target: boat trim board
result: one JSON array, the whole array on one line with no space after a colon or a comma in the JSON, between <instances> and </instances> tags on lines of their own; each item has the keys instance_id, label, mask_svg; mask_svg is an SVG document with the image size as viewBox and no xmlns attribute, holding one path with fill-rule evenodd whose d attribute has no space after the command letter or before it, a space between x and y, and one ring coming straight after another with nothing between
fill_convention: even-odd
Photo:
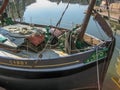
<instances>
[{"instance_id":1,"label":"boat trim board","mask_svg":"<svg viewBox=\"0 0 120 90\"><path fill-rule=\"evenodd\" d=\"M63 77L67 76L79 73L79 72L86 71L86 70L91 68L95 66L96 66L96 62L95 61L89 64L82 64L82 65L78 63L78 61L75 62L77 63L69 66L67 66L61 67L49 69L27 69L23 68L25 69L19 68L6 67L8 66L4 67L6 68L1 68L1 71L4 72L0 74L3 75L5 75L6 76L19 78L20 75L21 80L22 79L42 79L46 78L44 79L51 78ZM100 64L104 62L104 57L103 59L99 61L99 65ZM12 73L15 72L14 75L11 75L11 73ZM18 75L19 73L19 76L16 76ZM9 68L9 73L8 71Z\"/></svg>"},{"instance_id":2,"label":"boat trim board","mask_svg":"<svg viewBox=\"0 0 120 90\"><path fill-rule=\"evenodd\" d=\"M2 58L0 64L3 65L12 66L24 68L27 67L25 68L29 67L34 68L42 67L40 68L46 67L44 68L56 67L69 65L74 63L74 64L79 62L80 63L86 64L96 61L97 56L99 57L97 58L100 59L101 59L106 57L107 55L107 50L109 50L104 48L97 51L97 53L96 52L96 50L95 49L84 52L88 55L86 58L82 59L82 58L79 60L80 59L78 58L83 57L84 57L84 53L81 53L72 55L72 59L73 57L72 61L70 57L69 59L70 56L66 56L53 59L51 59L55 61L55 63L47 64L51 62L52 61L48 59L44 60L41 59L40 61L40 58L39 58L35 60L30 59L32 60L28 59L30 58L26 58L24 59L25 58L20 58L19 60L19 58L16 60L13 59L15 58L11 58L10 60L10 58L7 60L2 60ZM43 63L44 61L44 65L43 67ZM96 57L96 54L98 54L97 55ZM80 54L81 56L79 57ZM62 59L65 58L64 60ZM45 63L46 62L48 63Z\"/></svg>"}]
</instances>

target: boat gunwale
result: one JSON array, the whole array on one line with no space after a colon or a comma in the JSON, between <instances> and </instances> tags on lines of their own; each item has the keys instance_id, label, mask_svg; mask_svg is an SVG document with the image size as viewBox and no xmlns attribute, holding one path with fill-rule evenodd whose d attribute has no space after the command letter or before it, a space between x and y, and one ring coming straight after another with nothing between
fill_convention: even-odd
<instances>
[{"instance_id":1,"label":"boat gunwale","mask_svg":"<svg viewBox=\"0 0 120 90\"><path fill-rule=\"evenodd\" d=\"M8 67L8 69L5 65L5 68L1 68L1 71L5 73L1 73L1 75L3 75L7 77L9 76L9 78L14 77L14 78L29 79L42 79L46 78L44 79L51 78L55 78L60 77L58 78L67 76L72 75L78 73L79 73L95 66L96 66L96 61L86 64L82 64L81 66L79 62L77 66L77 64L69 66L56 68L50 69L30 69L32 68L27 69L23 68L24 69L18 68L19 69L15 68L12 68ZM107 59L105 58L98 60L99 65L100 64L104 62L104 59ZM14 75L11 75L11 73L14 73ZM9 69L9 73L8 71ZM26 75L27 73L27 77Z\"/></svg>"},{"instance_id":2,"label":"boat gunwale","mask_svg":"<svg viewBox=\"0 0 120 90\"><path fill-rule=\"evenodd\" d=\"M36 58L32 59L34 58L28 59L30 58L25 58L19 59L18 57L18 59L6 57L1 57L0 55L1 60L15 61L19 61L28 62L33 62L38 63L41 62L39 63L45 62L45 63L57 61L63 61L61 60L68 62L71 60L67 60L71 58L71 57L75 57L79 58L79 56L83 55L83 57L86 53L90 53L91 51L91 53L95 52L95 49L90 49L90 50L83 52L74 54L67 56L57 58L49 59L40 59ZM76 60L80 60L78 59L75 58L75 59L71 61L74 61L76 59ZM82 60L78 61L80 62L84 61ZM0 63L2 63L1 61ZM65 60L63 60L63 59L64 59Z\"/></svg>"},{"instance_id":3,"label":"boat gunwale","mask_svg":"<svg viewBox=\"0 0 120 90\"><path fill-rule=\"evenodd\" d=\"M92 48L86 51L72 54L66 56L54 58L50 59L52 58L48 59L44 59L38 58L19 58L21 59L17 58L19 59L10 57L0 56L1 58L10 59L23 60L29 60L27 59L32 60L38 60L42 61L45 60L49 60L61 58L62 59L63 58L72 57L70 56L75 56L89 52L94 51L95 51L95 47L93 46L94 47L90 47Z\"/></svg>"}]
</instances>

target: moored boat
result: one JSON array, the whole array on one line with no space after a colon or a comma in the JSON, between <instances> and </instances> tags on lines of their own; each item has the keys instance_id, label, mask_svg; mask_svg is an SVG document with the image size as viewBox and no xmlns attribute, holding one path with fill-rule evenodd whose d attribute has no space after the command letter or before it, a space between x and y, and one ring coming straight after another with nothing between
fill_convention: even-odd
<instances>
[{"instance_id":1,"label":"moored boat","mask_svg":"<svg viewBox=\"0 0 120 90\"><path fill-rule=\"evenodd\" d=\"M60 22L61 21L58 22L56 26L39 25L35 24L34 25L30 25L26 23L19 23L17 22L12 25L2 27L0 31L0 54L1 52L0 59L0 84L4 87L10 90L31 90L35 89L37 90L41 89L50 90L58 90L81 89L92 89L90 90L97 89L102 89L102 86L105 75L111 59L114 48L115 43L115 39L114 37L111 29L98 13L93 9L96 0L92 0L89 7L86 15L82 25L75 28L71 30L58 27L57 27ZM103 30L109 38L108 40L103 40L99 39L94 36L85 33L91 14L94 14L95 20L99 23ZM3 6L4 5L6 4L8 0L4 0ZM65 13L63 12L62 16ZM63 18L61 17L60 21ZM89 76L87 75L90 74Z\"/></svg>"}]
</instances>

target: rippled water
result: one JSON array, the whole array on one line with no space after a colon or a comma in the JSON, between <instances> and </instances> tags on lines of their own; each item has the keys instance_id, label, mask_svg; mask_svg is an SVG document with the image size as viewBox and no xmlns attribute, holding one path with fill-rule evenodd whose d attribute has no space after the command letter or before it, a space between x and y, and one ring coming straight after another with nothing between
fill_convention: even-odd
<instances>
[{"instance_id":1,"label":"rippled water","mask_svg":"<svg viewBox=\"0 0 120 90\"><path fill-rule=\"evenodd\" d=\"M28 6L25 11L24 15L25 21L33 23L52 25L50 24L55 25L56 25L57 22L60 18L67 5L67 3L62 3L62 2L58 4L56 2L52 2L45 0L37 0L36 3L34 3ZM61 23L61 27L62 26L69 28L73 25L71 24L80 23L81 23L83 19L84 18L82 18L84 14L83 13L84 10L86 9L87 5L71 4L70 4L65 14ZM80 16L81 14L82 16L82 17Z\"/></svg>"}]
</instances>

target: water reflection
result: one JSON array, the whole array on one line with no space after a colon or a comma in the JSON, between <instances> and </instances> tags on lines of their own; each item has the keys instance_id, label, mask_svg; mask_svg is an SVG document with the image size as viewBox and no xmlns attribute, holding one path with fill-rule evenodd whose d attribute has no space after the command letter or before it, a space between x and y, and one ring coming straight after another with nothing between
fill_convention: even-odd
<instances>
[{"instance_id":1,"label":"water reflection","mask_svg":"<svg viewBox=\"0 0 120 90\"><path fill-rule=\"evenodd\" d=\"M88 1L86 0L71 0L70 3L72 4L76 4L87 5L88 3ZM58 4L61 2L64 3L68 3L69 0L50 0L48 1L55 2Z\"/></svg>"},{"instance_id":2,"label":"water reflection","mask_svg":"<svg viewBox=\"0 0 120 90\"><path fill-rule=\"evenodd\" d=\"M21 18L26 22L29 22L39 24L50 24L55 25L58 20L60 17L67 4L68 0L12 0L15 2L11 2L9 5L9 9L8 7L9 16L13 18L15 19L13 20ZM74 23L78 23L82 22L83 18L81 18L78 14L83 16L83 14L84 16L83 11L86 9L87 5L79 5L82 4L86 4L88 3L87 0L71 0L70 5L64 17L63 23L64 23L63 27L71 28ZM73 18L74 16L74 20Z\"/></svg>"},{"instance_id":3,"label":"water reflection","mask_svg":"<svg viewBox=\"0 0 120 90\"><path fill-rule=\"evenodd\" d=\"M18 0L20 1L15 3L20 4L22 5L15 5L19 7L18 8L17 11L19 11L21 11L16 13L16 15L14 14L13 12L16 11L16 9L13 11L13 9L11 9L12 14L13 13L13 15L11 15L14 19L17 15L17 18L23 18L23 21L31 23L41 24L52 25L56 25L56 24L59 20L68 3L66 2L69 0L35 0L37 1L33 0L35 2L31 2L32 0L31 1L27 0L20 0L22 1ZM85 14L84 13L84 12L88 6L86 5L81 5L82 3L84 4L86 3L87 5L87 0L71 0L70 4L62 20L60 28L61 27L63 27L71 29L72 28L77 24L81 24L82 23L84 18L83 18ZM90 33L98 37L100 36L98 31L95 30L99 28L99 25L98 27L92 18L91 18L88 28L91 30L87 30L88 32L89 33ZM24 9L20 8L20 6L21 6L23 5ZM30 4L25 4L28 3ZM59 1L59 5L58 3Z\"/></svg>"},{"instance_id":4,"label":"water reflection","mask_svg":"<svg viewBox=\"0 0 120 90\"><path fill-rule=\"evenodd\" d=\"M67 3L64 3L61 1L58 6L57 2L53 2L46 0L37 0L37 2L32 4L33 5L28 6L24 14L25 21L28 22L40 24L55 25L61 16L61 15L65 9L67 5ZM83 21L84 12L87 7L87 5L71 4L70 4L67 11L66 12L63 18L61 25L63 27L71 28L73 24L80 23ZM33 10L34 12L34 13L32 12ZM43 3L44 1L44 5Z\"/></svg>"}]
</instances>

